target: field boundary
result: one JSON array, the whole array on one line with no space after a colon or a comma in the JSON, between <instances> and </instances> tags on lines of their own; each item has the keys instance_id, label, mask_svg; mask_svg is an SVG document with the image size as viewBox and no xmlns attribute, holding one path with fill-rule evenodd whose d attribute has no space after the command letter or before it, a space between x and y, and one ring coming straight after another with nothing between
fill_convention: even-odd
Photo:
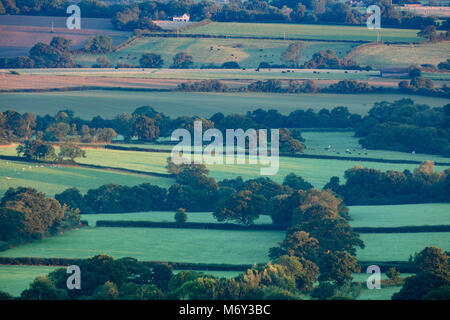
<instances>
[{"instance_id":1,"label":"field boundary","mask_svg":"<svg viewBox=\"0 0 450 320\"><path fill-rule=\"evenodd\" d=\"M124 220L96 220L96 227L111 227L134 228L156 228L191 229L203 229L226 230L249 231L282 231L286 229L285 227L271 224L263 224L243 225L232 223L211 223L189 222L184 223L168 222L142 221ZM450 225L441 225L427 226L413 226L391 227L357 227L351 228L356 232L364 234L404 233L414 233L437 232L450 232Z\"/></svg>"},{"instance_id":2,"label":"field boundary","mask_svg":"<svg viewBox=\"0 0 450 320\"><path fill-rule=\"evenodd\" d=\"M350 43L365 44L372 43L375 41L363 40L346 40L324 39L311 38L291 37L285 37L249 36L227 35L219 34L221 35L205 34L187 34L165 33L147 33L142 35L143 37L158 38L196 38L200 39L203 38L207 39L211 38L224 39L237 39L260 40L280 40L293 41L316 42L322 42L345 43ZM421 42L393 41L383 41L383 43L388 44L411 44L409 43L417 44Z\"/></svg>"},{"instance_id":3,"label":"field boundary","mask_svg":"<svg viewBox=\"0 0 450 320\"><path fill-rule=\"evenodd\" d=\"M240 271L244 272L256 265L263 265L266 263L250 264L225 264L203 263L190 263L163 261L139 261L149 266L153 266L159 264L165 264L170 266L175 270L194 270L217 271ZM0 265L16 265L39 266L43 266L66 267L88 259L68 258L51 258L29 257L0 257ZM417 269L413 264L407 261L358 261L364 271L369 265L376 265L381 268L382 272L386 272L390 268L395 267L399 272L406 273L416 273Z\"/></svg>"},{"instance_id":4,"label":"field boundary","mask_svg":"<svg viewBox=\"0 0 450 320\"><path fill-rule=\"evenodd\" d=\"M243 225L232 223L211 223L189 222L184 223L180 224L175 222L166 222L144 221L120 220L96 220L96 227L113 227L136 228L165 228L188 229L204 229L227 230L250 231L281 231L287 229L280 226L269 224L265 224Z\"/></svg>"}]
</instances>

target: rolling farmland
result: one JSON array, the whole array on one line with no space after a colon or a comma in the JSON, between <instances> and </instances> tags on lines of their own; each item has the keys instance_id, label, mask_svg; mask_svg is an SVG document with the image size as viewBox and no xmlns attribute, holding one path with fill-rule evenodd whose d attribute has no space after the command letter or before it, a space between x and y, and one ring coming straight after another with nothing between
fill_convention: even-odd
<instances>
[{"instance_id":1,"label":"rolling farmland","mask_svg":"<svg viewBox=\"0 0 450 320\"><path fill-rule=\"evenodd\" d=\"M140 106L150 106L172 118L183 116L208 118L220 111L226 115L260 109L275 109L284 115L299 109L316 111L345 105L350 112L365 116L376 102L410 99L416 103L442 108L433 112L420 114L420 126L433 128L442 139L448 132L441 124L447 115L448 98L430 97L431 94L444 96L444 89L427 92L417 90L415 95L400 93L354 94L288 94L249 92L215 93L170 91L182 82L217 78L232 88L245 87L255 80L281 79L284 87L289 80L313 79L320 88L342 80L364 81L374 86L397 87L401 77L382 78L379 69L391 67L408 67L414 64L437 64L449 58L450 41L426 42L416 34L420 30L383 28L379 31L382 43L374 44L378 32L362 26L309 25L303 24L214 22L179 32L139 37L129 45L105 55L115 67L119 62L133 65L137 68L90 68L103 55L74 53L73 61L89 68L33 69L0 69L0 112L15 110L21 113L31 112L41 116L52 115L63 109L73 110L76 116L86 121L98 115L108 120L123 112L130 113ZM115 258L132 257L141 261L163 261L214 264L249 264L269 262L269 250L285 238L285 231L249 230L190 229L178 221L169 228L107 227L95 227L98 220L126 221L175 222L174 211L149 211L144 212L105 214L82 214L80 218L88 221L88 226L75 228L55 235L31 238L12 248L0 252L0 257L87 258L100 254L110 255ZM147 182L167 189L177 181L166 171L168 152L141 152L89 147L85 144L86 158L76 157L77 164L39 164L35 162L0 160L0 199L9 188L32 187L50 197L69 188L78 188L82 194L107 183L132 186ZM269 177L280 184L288 173L295 173L321 190L333 175L339 177L342 185L345 170L358 166L382 170L413 171L420 165L404 163L408 161L431 161L449 164L450 158L438 155L363 149L352 131L311 128L302 130L305 147L304 153L315 158L280 157L278 174ZM37 41L48 42L56 35L73 40L73 49L80 49L91 35L101 34L111 36L116 46L131 38L132 32L115 31L109 19L83 18L83 30L66 30L64 17L33 17L0 15L0 57L24 56ZM418 204L349 206L349 224L353 228L381 228L415 226L450 226L450 203L419 203ZM450 251L450 232L412 232L404 233L360 233L366 249L357 249L356 256L360 263L407 262L411 256L431 245ZM298 52L302 64L319 51L334 50L339 58L350 58L362 66L373 66L373 71L318 69L256 69L261 62L276 64L286 63L280 58L294 39L304 40L305 47ZM0 290L18 296L35 278L49 273L56 268L36 265L0 265ZM6 116L0 119L0 140L5 143L0 149L0 156L17 156L16 143L37 137L54 123L67 120L48 117L37 121L37 125L17 123L21 130L14 131L2 123ZM219 181L241 176L245 180L261 177L259 164L223 165L206 165L210 176ZM379 290L366 290L364 283L368 276L363 269L362 274L354 275L354 281L362 282L360 299L387 299L400 290L400 286L387 286ZM428 68L420 74L427 79L432 79L435 88L449 84L450 72ZM151 52L161 55L164 60L163 69L138 68L140 56ZM193 69L170 69L173 56L181 51L193 56ZM209 207L203 212L187 212L187 223L218 223ZM116 146L171 150L172 145L156 143L125 143L118 138ZM138 135L134 117L122 127L114 128L125 135ZM382 159L404 161L400 164L377 161L331 159L323 156ZM76 127L62 137L68 142L81 141L82 131ZM230 61L239 62L240 69L201 68L211 64L217 66ZM202 272L220 277L233 278L240 272L223 270ZM425 190L423 202L436 200L427 194L437 191L417 182ZM180 190L176 201L188 204L189 191ZM273 224L269 215L260 215L255 224ZM394 120L415 122L408 110ZM154 201L164 208L171 198L165 195ZM6 248L9 240L0 237L0 248ZM433 169L437 172L448 170L448 166L438 165ZM114 195L117 199L132 202L133 198ZM0 224L9 217L0 210ZM327 201L312 199L318 207ZM442 180L432 186L447 187ZM37 263L25 258L23 264ZM161 25L174 25L170 22L159 21ZM373 122L382 123L382 115ZM229 190L223 188L218 191L226 194ZM443 140L434 139L433 143L440 144ZM44 133L44 140L53 143ZM331 63L326 68L337 67ZM382 278L387 278L384 268ZM87 166L103 166L96 169Z\"/></svg>"},{"instance_id":2,"label":"rolling farmland","mask_svg":"<svg viewBox=\"0 0 450 320\"><path fill-rule=\"evenodd\" d=\"M317 188L322 188L329 180L333 176L338 176L342 179L346 170L352 168L356 165L377 169L384 171L394 169L400 171L407 169L412 171L419 166L415 164L398 164L342 160L333 162L333 167L328 164L334 160L320 159L294 158L288 157L280 157L279 170L276 176L271 177L277 182L281 182L286 175L292 172L303 177ZM105 149L88 149L86 158L77 159L79 163L121 168L161 174L167 174L167 159L171 155L167 153L124 151ZM210 171L210 176L215 178L218 181L229 178L241 176L245 179L257 178L260 174L260 165L236 164L238 165L224 164L220 165L216 164L207 166ZM0 154L7 155L15 155L15 148L0 148ZM152 182L158 185L161 180L161 186L166 186L168 179L165 178L155 177ZM436 165L435 170L439 172L445 170L446 167Z\"/></svg>"}]
</instances>

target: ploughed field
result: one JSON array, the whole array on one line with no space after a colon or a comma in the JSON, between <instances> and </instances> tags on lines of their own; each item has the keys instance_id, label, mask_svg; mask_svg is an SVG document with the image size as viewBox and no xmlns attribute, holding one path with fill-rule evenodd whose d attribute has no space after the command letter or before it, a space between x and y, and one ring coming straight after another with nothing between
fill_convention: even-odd
<instances>
[{"instance_id":1,"label":"ploughed field","mask_svg":"<svg viewBox=\"0 0 450 320\"><path fill-rule=\"evenodd\" d=\"M49 43L53 37L57 36L72 40L72 48L79 49L84 45L90 36L97 35L107 35L111 37L114 45L118 45L127 39L131 36L131 32L115 31L109 19L90 18L82 17L82 28L79 30L71 30L67 29L66 24L67 17L30 16L14 15L0 15L0 31L2 35L0 38L0 57L5 57L26 56L31 48L38 42Z\"/></svg>"}]
</instances>

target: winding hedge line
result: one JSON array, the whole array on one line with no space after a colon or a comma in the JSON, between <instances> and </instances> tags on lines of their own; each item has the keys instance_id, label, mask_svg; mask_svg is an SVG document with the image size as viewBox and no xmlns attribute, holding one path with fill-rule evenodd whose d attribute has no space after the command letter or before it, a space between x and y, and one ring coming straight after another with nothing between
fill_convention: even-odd
<instances>
[{"instance_id":1,"label":"winding hedge line","mask_svg":"<svg viewBox=\"0 0 450 320\"><path fill-rule=\"evenodd\" d=\"M180 37L187 38L204 38L227 39L239 39L262 40L281 40L294 41L317 42L328 42L345 43L349 43L366 44L372 42L367 40L345 40L323 39L318 39L295 37L287 37L279 36L281 37L249 36L228 35L200 34L188 34L166 33L145 33L141 36L150 37L165 37L170 38L174 37L176 38ZM386 41L383 43L390 44L409 44L409 42L401 41ZM417 41L412 43L418 43Z\"/></svg>"},{"instance_id":2,"label":"winding hedge line","mask_svg":"<svg viewBox=\"0 0 450 320\"><path fill-rule=\"evenodd\" d=\"M282 227L270 224L250 225L248 226L230 223L202 223L192 222L184 223L180 224L175 222L164 222L142 221L130 221L122 220L118 221L106 220L98 220L96 223L96 227L123 227L146 228L165 228L188 229L205 229L228 230L255 231L280 231L285 229Z\"/></svg>"},{"instance_id":3,"label":"winding hedge line","mask_svg":"<svg viewBox=\"0 0 450 320\"><path fill-rule=\"evenodd\" d=\"M180 224L175 222L134 221L125 220L98 220L96 223L96 227L118 227L149 228L163 228L186 229L204 229L227 230L256 231L282 231L286 229L278 225L267 224L256 224L248 226L230 223L209 223L189 222ZM392 227L359 227L353 228L354 232L363 233L409 233L432 232L450 232L450 225L437 225L435 226L414 226Z\"/></svg>"},{"instance_id":4,"label":"winding hedge line","mask_svg":"<svg viewBox=\"0 0 450 320\"><path fill-rule=\"evenodd\" d=\"M392 227L357 227L353 228L354 231L360 233L410 233L433 232L450 232L450 225L435 225L431 226L427 225L425 226L414 226Z\"/></svg>"},{"instance_id":5,"label":"winding hedge line","mask_svg":"<svg viewBox=\"0 0 450 320\"><path fill-rule=\"evenodd\" d=\"M166 262L161 261L140 261L148 266L152 266L163 263L169 265L175 270L197 270L220 271L245 271L253 266L250 264L225 264L203 263ZM0 257L0 265L25 265L48 266L55 266L64 267L77 264L86 259L68 258L51 258L29 257Z\"/></svg>"},{"instance_id":6,"label":"winding hedge line","mask_svg":"<svg viewBox=\"0 0 450 320\"><path fill-rule=\"evenodd\" d=\"M140 261L148 266L152 266L163 263L169 265L175 270L196 270L219 271L242 271L244 272L253 266L250 264L225 264L203 263L166 262L162 261ZM56 258L24 257L0 257L0 265L25 265L48 266L54 266L65 267L71 265L77 264L86 259ZM376 265L380 267L382 272L386 272L389 268L394 267L401 273L416 273L416 267L408 261L386 261L382 262L376 261L358 261L362 268L363 274L369 265Z\"/></svg>"}]
</instances>

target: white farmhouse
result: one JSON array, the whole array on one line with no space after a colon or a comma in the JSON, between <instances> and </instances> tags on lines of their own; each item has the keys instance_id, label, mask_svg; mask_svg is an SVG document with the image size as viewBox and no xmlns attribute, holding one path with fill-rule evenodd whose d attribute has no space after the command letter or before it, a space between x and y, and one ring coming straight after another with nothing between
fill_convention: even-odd
<instances>
[{"instance_id":1,"label":"white farmhouse","mask_svg":"<svg viewBox=\"0 0 450 320\"><path fill-rule=\"evenodd\" d=\"M173 17L173 21L176 22L189 22L190 18L190 16L189 15L185 13L185 14L181 15L183 16L177 17Z\"/></svg>"}]
</instances>

